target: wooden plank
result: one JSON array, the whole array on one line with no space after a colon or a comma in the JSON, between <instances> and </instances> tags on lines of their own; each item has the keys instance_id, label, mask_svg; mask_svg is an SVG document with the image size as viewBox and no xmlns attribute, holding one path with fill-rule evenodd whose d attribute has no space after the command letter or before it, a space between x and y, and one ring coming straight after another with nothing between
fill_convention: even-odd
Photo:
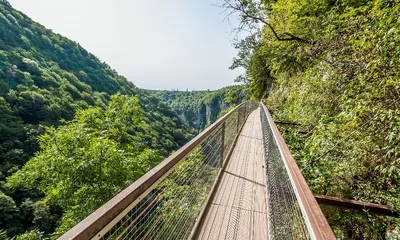
<instances>
[{"instance_id":1,"label":"wooden plank","mask_svg":"<svg viewBox=\"0 0 400 240\"><path fill-rule=\"evenodd\" d=\"M213 201L214 203L222 205L227 205L229 201L229 198L232 197L232 192L231 190L234 185L235 180L232 175L228 174L225 173L228 172L235 172L239 167L236 160L241 157L242 152L239 150L241 149L243 145L241 145L238 141L238 145L236 145L234 149L228 164L226 168L224 173L224 177L226 180L224 185L221 185L219 193L217 196L215 201Z\"/></svg>"},{"instance_id":2,"label":"wooden plank","mask_svg":"<svg viewBox=\"0 0 400 240\"><path fill-rule=\"evenodd\" d=\"M248 239L253 240L255 237L255 231L257 231L256 226L258 219L256 218L257 214L256 210L257 208L256 203L258 199L256 195L257 184L252 184L252 207L251 205L252 212L251 219L250 234L250 238ZM261 167L258 160L257 155L257 145L259 140L255 140L255 146L254 151L255 157L254 159L252 173L253 171L252 177L252 181L256 183L257 181L258 168Z\"/></svg>"},{"instance_id":3,"label":"wooden plank","mask_svg":"<svg viewBox=\"0 0 400 240\"><path fill-rule=\"evenodd\" d=\"M252 219L252 210L240 209L239 212L240 215L238 223L237 230L235 233L235 239L247 240L251 238L252 227L253 228L251 219Z\"/></svg>"},{"instance_id":4,"label":"wooden plank","mask_svg":"<svg viewBox=\"0 0 400 240\"><path fill-rule=\"evenodd\" d=\"M267 225L265 183L265 174L262 142L260 114L259 110L252 112L243 127L234 150L228 162L225 170L222 174L222 180L217 190L212 204L218 206L218 210L213 213L209 212L206 217L207 227L200 229L202 239L267 239ZM213 228L208 228L210 221L212 221Z\"/></svg>"},{"instance_id":5,"label":"wooden plank","mask_svg":"<svg viewBox=\"0 0 400 240\"><path fill-rule=\"evenodd\" d=\"M254 223L252 233L252 239L267 239L268 234L268 230L267 215L266 213L254 212L253 211L253 215Z\"/></svg>"},{"instance_id":6,"label":"wooden plank","mask_svg":"<svg viewBox=\"0 0 400 240\"><path fill-rule=\"evenodd\" d=\"M253 193L253 189L254 189L256 184L255 184L253 176L254 174L254 159L255 161L254 154L254 150L253 152L250 146L249 148L249 156L247 157L251 158L247 164L245 172L243 179L243 185L241 191L242 196L240 196L240 206L239 206L241 209L252 210L253 200L254 200Z\"/></svg>"},{"instance_id":7,"label":"wooden plank","mask_svg":"<svg viewBox=\"0 0 400 240\"><path fill-rule=\"evenodd\" d=\"M262 140L259 140L258 143L256 155L257 166L255 170L256 176L254 181L260 184L255 185L255 199L254 210L260 212L266 213L266 177L264 153L263 144Z\"/></svg>"},{"instance_id":8,"label":"wooden plank","mask_svg":"<svg viewBox=\"0 0 400 240\"><path fill-rule=\"evenodd\" d=\"M390 206L386 205L382 205L371 203L352 200L348 199L344 199L335 197L319 195L314 195L318 203L322 204L329 205L346 208L360 210L366 210L369 212L390 216L396 217L400 217L399 213L394 212L392 208Z\"/></svg>"},{"instance_id":9,"label":"wooden plank","mask_svg":"<svg viewBox=\"0 0 400 240\"><path fill-rule=\"evenodd\" d=\"M216 212L214 221L213 226L208 237L208 240L212 240L213 239L218 240L219 238L220 230L222 226L224 221L223 220L225 213L227 207L220 205L215 205L217 208L217 212Z\"/></svg>"},{"instance_id":10,"label":"wooden plank","mask_svg":"<svg viewBox=\"0 0 400 240\"><path fill-rule=\"evenodd\" d=\"M205 224L204 224L201 226L205 228L201 231L199 240L200 239L202 239L207 240L210 232L213 227L213 225L216 213L218 209L218 206L213 204L211 204L206 219Z\"/></svg>"},{"instance_id":11,"label":"wooden plank","mask_svg":"<svg viewBox=\"0 0 400 240\"><path fill-rule=\"evenodd\" d=\"M222 176L221 172L229 165L228 160L229 159L230 159L237 144L238 138L239 140L240 131L242 131L244 124L242 125L240 129L235 138L224 160L222 160L221 165L222 169L218 172L217 178L205 203L205 205L198 218L193 228L189 237L189 239L191 239L196 238L199 233L199 227L204 224L205 219L204 215L206 215L209 209L208 208L212 201L215 197L216 193L214 192L218 191L218 189L216 190L217 186L219 186L222 180ZM223 144L225 140L226 126L226 121L224 121L222 127L222 132L223 134L222 139ZM223 158L224 154L223 150L220 158ZM245 116L246 121L248 116ZM224 146L224 144L221 145Z\"/></svg>"},{"instance_id":12,"label":"wooden plank","mask_svg":"<svg viewBox=\"0 0 400 240\"><path fill-rule=\"evenodd\" d=\"M253 209L254 211L266 213L266 184L265 186L266 180L264 164L264 152L262 148L261 149L262 142L261 140L257 141L258 145L256 148L256 154L255 159L257 164L256 165L254 171L255 174L254 181L259 184L254 184L254 200Z\"/></svg>"},{"instance_id":13,"label":"wooden plank","mask_svg":"<svg viewBox=\"0 0 400 240\"><path fill-rule=\"evenodd\" d=\"M227 220L227 228L222 230L226 230L223 232L221 232L221 239L235 239L235 235L236 219L238 218L239 214L239 209L236 207L229 207L229 217Z\"/></svg>"},{"instance_id":14,"label":"wooden plank","mask_svg":"<svg viewBox=\"0 0 400 240\"><path fill-rule=\"evenodd\" d=\"M232 206L237 207L240 205L240 198L242 194L241 192L245 183L243 179L245 176L244 175L246 170L247 164L246 164L242 162L240 164L240 169L237 173L233 173L237 175L235 176L234 174L234 178L237 179L236 189L235 192L234 197L232 202ZM247 154L247 153L248 152L244 153Z\"/></svg>"},{"instance_id":15,"label":"wooden plank","mask_svg":"<svg viewBox=\"0 0 400 240\"><path fill-rule=\"evenodd\" d=\"M224 174L221 177L221 181L217 189L216 188L216 193L209 203L210 204L217 202L215 203L221 203L227 197L231 196L231 191L228 189L230 189L229 184L232 184L232 180L230 180L231 176ZM235 145L235 142L234 144L230 151L230 154L227 155L228 158L233 159L237 158L238 155L240 155L240 151L238 150L243 145L239 144ZM198 227L201 228L202 225L208 224L207 222L210 221L216 221L210 216L206 216L204 220L204 217L200 217L202 218L197 222L199 222ZM235 169L239 166L233 161L226 161L224 168L229 169L235 168ZM204 237L204 231L206 230L202 229L199 230L195 228L190 238L197 238L197 234L203 235ZM236 143L239 139L239 135L238 135L235 141ZM204 214L207 214L206 211L204 211ZM206 222L202 221L208 221ZM211 228L210 231L212 231Z\"/></svg>"},{"instance_id":16,"label":"wooden plank","mask_svg":"<svg viewBox=\"0 0 400 240\"><path fill-rule=\"evenodd\" d=\"M227 231L229 227L229 218L231 211L231 207L225 206L224 205L224 210L222 222L221 227L219 230L218 237L217 239L225 239L225 236Z\"/></svg>"},{"instance_id":17,"label":"wooden plank","mask_svg":"<svg viewBox=\"0 0 400 240\"><path fill-rule=\"evenodd\" d=\"M251 207L252 190L249 177L251 171L253 166L252 161L252 146L254 139L253 140L254 116L255 114L253 113L251 118L247 125L248 126L247 132L241 134L241 137L245 139L246 143L245 156L241 159L242 167L240 172L238 172L239 183L235 197L235 200L233 204L233 213L237 213L231 215L232 219L231 223L233 224L232 230L228 239L250 239L251 219L251 213L252 205Z\"/></svg>"},{"instance_id":18,"label":"wooden plank","mask_svg":"<svg viewBox=\"0 0 400 240\"><path fill-rule=\"evenodd\" d=\"M261 119L257 118L258 124L257 122L254 134L256 138L254 148L255 152L254 180L257 184L252 185L254 186L254 200L252 208L253 212L253 218L252 235L251 239L265 239L268 234L267 228L268 226L267 220L266 205L266 186L265 184L266 180L264 164L264 153L262 135L261 123Z\"/></svg>"},{"instance_id":19,"label":"wooden plank","mask_svg":"<svg viewBox=\"0 0 400 240\"><path fill-rule=\"evenodd\" d=\"M243 144L243 139L239 136L240 142L235 148L235 151L230 160L231 164L231 167L227 169L225 173L230 181L227 188L223 190L225 190L224 195L220 204L225 206L223 217L220 221L222 221L221 228L218 235L219 239L225 238L232 227L230 223L232 216L236 215L236 210L232 209L233 204L239 183L240 179L233 174L241 171L243 162L239 160L244 158L245 152L245 144Z\"/></svg>"},{"instance_id":20,"label":"wooden plank","mask_svg":"<svg viewBox=\"0 0 400 240\"><path fill-rule=\"evenodd\" d=\"M230 176L226 174L223 171L222 179L221 183L217 190L216 194L214 198L211 202L212 203L221 204L221 201L222 203L224 197L226 197L226 189L230 188L228 187L231 182Z\"/></svg>"}]
</instances>

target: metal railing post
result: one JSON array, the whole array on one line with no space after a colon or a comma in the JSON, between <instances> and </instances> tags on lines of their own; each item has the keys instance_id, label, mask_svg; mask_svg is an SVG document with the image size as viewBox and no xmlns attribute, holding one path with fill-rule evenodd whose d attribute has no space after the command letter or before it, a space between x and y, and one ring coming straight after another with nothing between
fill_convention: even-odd
<instances>
[{"instance_id":1,"label":"metal railing post","mask_svg":"<svg viewBox=\"0 0 400 240\"><path fill-rule=\"evenodd\" d=\"M248 103L246 102L244 105L245 110L245 114L244 115L246 120L247 114L247 107Z\"/></svg>"},{"instance_id":2,"label":"metal railing post","mask_svg":"<svg viewBox=\"0 0 400 240\"><path fill-rule=\"evenodd\" d=\"M220 164L220 168L223 168L224 160L224 152L225 148L224 150L225 133L225 128L226 122L223 122L222 126L221 135L222 133L221 138L221 149Z\"/></svg>"},{"instance_id":3,"label":"metal railing post","mask_svg":"<svg viewBox=\"0 0 400 240\"><path fill-rule=\"evenodd\" d=\"M240 124L240 117L241 107L238 108L237 123L237 128L236 133L239 134Z\"/></svg>"}]
</instances>

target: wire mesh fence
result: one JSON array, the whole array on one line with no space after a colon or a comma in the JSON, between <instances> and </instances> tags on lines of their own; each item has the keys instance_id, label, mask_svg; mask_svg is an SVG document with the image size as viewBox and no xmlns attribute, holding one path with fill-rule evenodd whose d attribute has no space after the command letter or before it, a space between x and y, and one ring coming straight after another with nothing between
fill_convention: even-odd
<instances>
[{"instance_id":1,"label":"wire mesh fence","mask_svg":"<svg viewBox=\"0 0 400 240\"><path fill-rule=\"evenodd\" d=\"M293 186L289 177L288 171L283 160L282 155L273 134L270 123L268 121L266 113L263 107L260 108L264 144L267 184L267 201L268 221L269 239L310 239L310 237L305 220L301 210L301 207L296 196L296 191Z\"/></svg>"},{"instance_id":2,"label":"wire mesh fence","mask_svg":"<svg viewBox=\"0 0 400 240\"><path fill-rule=\"evenodd\" d=\"M149 191L135 204L127 210L111 225L109 224L106 231L103 229L101 234L94 236L99 239L187 239L190 235L211 191L219 171L228 155L229 151L234 146L235 140L248 115L259 105L253 102L246 102L237 108L216 128L199 144L189 153Z\"/></svg>"},{"instance_id":3,"label":"wire mesh fence","mask_svg":"<svg viewBox=\"0 0 400 240\"><path fill-rule=\"evenodd\" d=\"M183 239L190 233L190 229L193 225L201 209L202 204L206 199L218 171L218 162L220 161L221 141L221 127L214 133L173 170L169 176L165 179L142 200L131 212L126 215L125 219L104 237L104 239Z\"/></svg>"}]
</instances>

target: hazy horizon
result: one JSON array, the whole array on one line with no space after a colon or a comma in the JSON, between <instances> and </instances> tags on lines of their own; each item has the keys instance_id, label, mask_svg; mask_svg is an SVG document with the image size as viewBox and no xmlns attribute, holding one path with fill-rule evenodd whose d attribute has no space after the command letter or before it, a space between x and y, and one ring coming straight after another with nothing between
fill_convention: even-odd
<instances>
[{"instance_id":1,"label":"hazy horizon","mask_svg":"<svg viewBox=\"0 0 400 240\"><path fill-rule=\"evenodd\" d=\"M140 88L160 90L212 90L235 84L233 79L242 72L228 69L236 52L230 41L233 37L229 23L225 21L221 9L211 4L219 4L220 0L209 0L198 2L189 2L182 0L172 0L167 2L119 0L115 1L95 0L81 1L76 0L64 1L38 0L34 1L18 0L9 0L11 5L45 27L76 42L103 61Z\"/></svg>"}]
</instances>

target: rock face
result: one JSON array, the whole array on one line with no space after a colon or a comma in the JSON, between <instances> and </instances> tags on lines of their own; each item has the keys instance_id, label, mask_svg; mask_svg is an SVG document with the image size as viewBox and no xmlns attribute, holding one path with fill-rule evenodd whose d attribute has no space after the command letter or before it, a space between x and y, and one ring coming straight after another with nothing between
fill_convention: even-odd
<instances>
[{"instance_id":1,"label":"rock face","mask_svg":"<svg viewBox=\"0 0 400 240\"><path fill-rule=\"evenodd\" d=\"M200 131L215 121L223 110L225 110L246 100L248 96L244 86L232 86L213 91L168 91L157 91L149 90L155 95L168 105L190 126Z\"/></svg>"},{"instance_id":2,"label":"rock face","mask_svg":"<svg viewBox=\"0 0 400 240\"><path fill-rule=\"evenodd\" d=\"M197 114L194 119L190 120L193 122L186 121L190 125L194 125L195 121L196 123L196 118L203 120L197 124L196 129L202 129L206 126L209 125L215 121L219 115L222 110L224 110L230 106L230 104L225 103L223 98L221 97L223 96L217 96L213 98L212 98L211 102L206 102L202 103L200 110L202 110L203 111L198 111Z\"/></svg>"},{"instance_id":3,"label":"rock face","mask_svg":"<svg viewBox=\"0 0 400 240\"><path fill-rule=\"evenodd\" d=\"M175 109L179 116L183 116L182 119L190 126L196 129L200 130L204 128L214 122L217 118L220 112L229 106L222 100L224 99L216 98L211 102L207 102L209 103L204 102L200 103L198 109Z\"/></svg>"}]
</instances>

